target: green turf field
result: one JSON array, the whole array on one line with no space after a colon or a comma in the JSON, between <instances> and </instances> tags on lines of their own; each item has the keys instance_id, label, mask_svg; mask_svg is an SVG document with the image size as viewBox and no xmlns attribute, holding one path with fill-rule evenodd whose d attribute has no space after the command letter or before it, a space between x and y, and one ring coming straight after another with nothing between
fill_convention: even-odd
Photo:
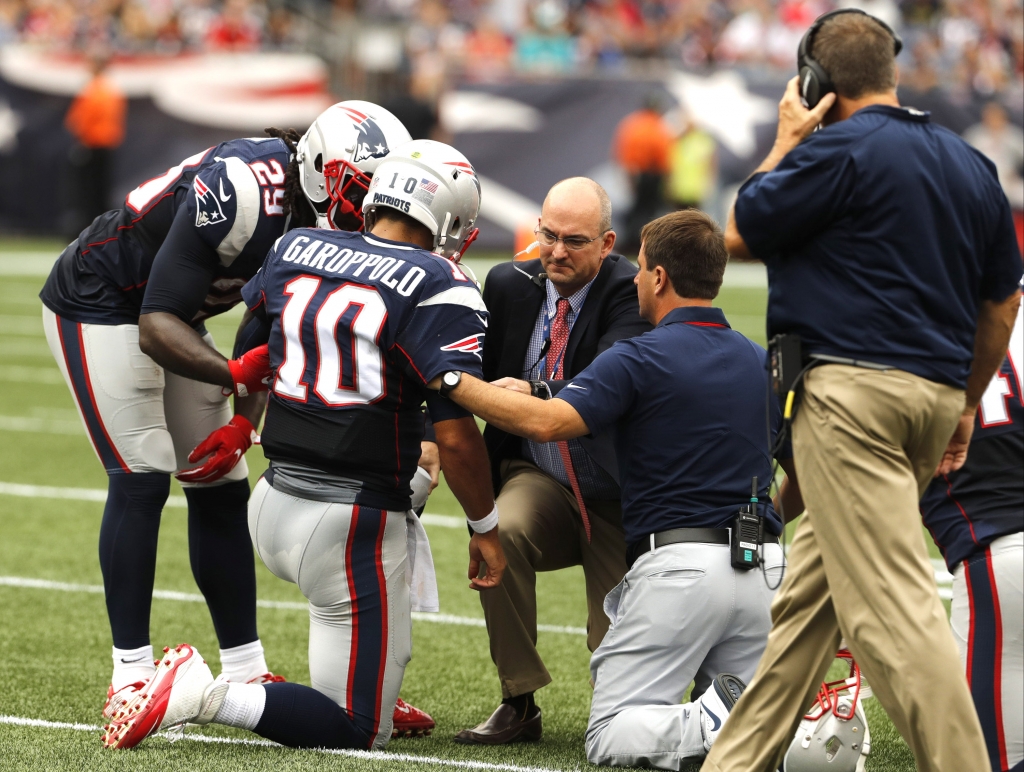
<instances>
[{"instance_id":1,"label":"green turf field","mask_svg":"<svg viewBox=\"0 0 1024 772\"><path fill-rule=\"evenodd\" d=\"M96 546L106 480L81 427L71 399L43 338L38 295L47 266L63 245L28 240L0 242L0 685L0 770L127 770L446 769L567 770L587 767L583 745L590 695L582 572L577 569L539 576L539 647L555 681L537 696L546 718L542 743L486 749L453 744L452 734L485 718L500 699L478 601L465 579L467 535L457 503L443 484L427 503L428 528L438 572L442 617L414 622L414 653L402 689L403 698L431 713L438 723L432 738L395 740L384 752L331 754L241 743L248 733L218 728L191 731L177 744L158 737L129 752L104 752L99 741L100 712L110 672L110 641L103 601ZM162 527L151 635L155 646L194 643L218 673L217 648L210 621L190 574L181 492L175 483ZM271 667L292 681L307 682L307 618L298 589L271 576L257 560L260 632ZM866 702L873 742L867 769L876 772L914 770L912 756L875 700ZM764 290L743 273L724 290L720 302L736 328L763 343ZM213 319L208 326L223 350L229 350L239 313ZM248 455L253 483L266 464L257 448ZM484 273L488 262L477 259L473 267Z\"/></svg>"}]
</instances>

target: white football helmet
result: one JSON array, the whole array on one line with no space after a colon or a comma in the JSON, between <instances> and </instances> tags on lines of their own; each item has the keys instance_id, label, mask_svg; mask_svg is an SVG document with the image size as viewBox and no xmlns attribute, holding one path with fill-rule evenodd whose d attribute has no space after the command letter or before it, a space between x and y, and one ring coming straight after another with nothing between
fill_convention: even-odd
<instances>
[{"instance_id":1,"label":"white football helmet","mask_svg":"<svg viewBox=\"0 0 1024 772\"><path fill-rule=\"evenodd\" d=\"M402 123L390 112L370 102L351 100L335 104L319 115L296 146L302 189L317 213L317 227L343 230L359 230L363 226L362 203L373 174L383 158L394 148L410 141L411 136Z\"/></svg>"},{"instance_id":2,"label":"white football helmet","mask_svg":"<svg viewBox=\"0 0 1024 772\"><path fill-rule=\"evenodd\" d=\"M870 688L862 682L860 670L849 651L844 649L837 653L836 658L850 661L850 676L845 679L823 683L811 712L804 716L783 761L783 772L863 772L870 749L870 734L862 701L871 696Z\"/></svg>"},{"instance_id":3,"label":"white football helmet","mask_svg":"<svg viewBox=\"0 0 1024 772\"><path fill-rule=\"evenodd\" d=\"M476 238L479 230L475 227L480 207L480 183L473 167L461 153L448 145L430 140L415 140L393 150L377 167L363 203L364 216L379 207L389 207L404 213L424 225L434 236L433 252L457 262Z\"/></svg>"}]
</instances>

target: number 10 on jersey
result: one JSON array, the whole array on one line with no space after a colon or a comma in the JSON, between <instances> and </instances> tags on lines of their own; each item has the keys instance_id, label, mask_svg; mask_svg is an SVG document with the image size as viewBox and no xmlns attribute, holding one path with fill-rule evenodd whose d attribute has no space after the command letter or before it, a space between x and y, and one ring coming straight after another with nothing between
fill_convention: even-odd
<instances>
[{"instance_id":1,"label":"number 10 on jersey","mask_svg":"<svg viewBox=\"0 0 1024 772\"><path fill-rule=\"evenodd\" d=\"M325 405L333 407L368 404L384 396L384 369L383 352L377 344L387 316L386 304L375 289L361 285L347 283L332 291L317 308L310 306L323 280L312 276L300 276L286 283L284 293L289 296L280 319L284 341L284 361L278 369L273 391L280 397L307 402L307 386L303 381L308 356L316 357L314 392ZM303 341L303 326L309 314L313 314L314 341Z\"/></svg>"}]
</instances>

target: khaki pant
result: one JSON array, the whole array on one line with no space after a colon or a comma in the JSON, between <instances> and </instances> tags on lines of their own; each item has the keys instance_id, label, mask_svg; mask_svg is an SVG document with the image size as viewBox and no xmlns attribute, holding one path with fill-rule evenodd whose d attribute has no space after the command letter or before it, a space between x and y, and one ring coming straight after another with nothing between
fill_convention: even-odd
<instances>
[{"instance_id":1,"label":"khaki pant","mask_svg":"<svg viewBox=\"0 0 1024 772\"><path fill-rule=\"evenodd\" d=\"M626 571L624 538L621 526L621 507L619 501L586 501L593 537L588 544L577 504L572 492L530 463L523 461L507 461L502 464L503 487L497 501L500 520L500 538L508 564L499 587L480 592L490 643L491 656L497 667L503 696L507 698L538 690L552 680L536 648L537 626L536 573L583 565L588 607L588 648L595 651L611 624L603 609L604 598L621 580Z\"/></svg>"},{"instance_id":2,"label":"khaki pant","mask_svg":"<svg viewBox=\"0 0 1024 772\"><path fill-rule=\"evenodd\" d=\"M830 364L809 371L803 397L794 425L793 446L799 482L807 508L792 543L786 577L772 606L773 628L753 681L729 717L702 769L718 772L774 772L793 737L800 717L810 706L843 636L880 702L913 751L921 772L962 772L987 768L985 745L948 622L938 594L921 527L918 503L962 412L963 392L901 371L882 372Z\"/></svg>"}]
</instances>

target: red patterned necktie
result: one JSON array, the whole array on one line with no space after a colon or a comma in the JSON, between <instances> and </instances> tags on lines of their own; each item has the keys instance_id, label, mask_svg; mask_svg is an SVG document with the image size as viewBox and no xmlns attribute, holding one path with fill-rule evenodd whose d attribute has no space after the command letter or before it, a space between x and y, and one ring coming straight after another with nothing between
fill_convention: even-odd
<instances>
[{"instance_id":1,"label":"red patterned necktie","mask_svg":"<svg viewBox=\"0 0 1024 772\"><path fill-rule=\"evenodd\" d=\"M545 365L546 379L563 380L565 354L569 334L568 315L571 307L567 299L559 297L556 307L556 313L550 329L550 345ZM591 530L589 518L580 487L573 465L567 441L560 441L556 443L571 487L579 508L588 543L591 539ZM558 367L553 369L556 362Z\"/></svg>"}]
</instances>

